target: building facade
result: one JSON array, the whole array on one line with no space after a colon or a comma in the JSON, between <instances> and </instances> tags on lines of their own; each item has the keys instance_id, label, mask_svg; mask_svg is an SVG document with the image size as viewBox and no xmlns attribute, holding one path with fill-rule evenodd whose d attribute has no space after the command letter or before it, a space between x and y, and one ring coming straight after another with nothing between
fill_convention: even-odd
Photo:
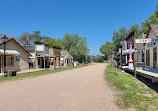
<instances>
[{"instance_id":1,"label":"building facade","mask_svg":"<svg viewBox=\"0 0 158 111\"><path fill-rule=\"evenodd\" d=\"M29 69L29 56L31 56L31 54L24 49L17 41L12 38L11 38L7 40L6 47L6 71L12 70L16 71L27 70ZM0 41L0 73L3 73L4 71L4 43L3 45L1 38Z\"/></svg>"},{"instance_id":2,"label":"building facade","mask_svg":"<svg viewBox=\"0 0 158 111\"><path fill-rule=\"evenodd\" d=\"M33 46L29 45L25 45L23 46L32 56L29 57L29 66L30 70L32 68L34 69L37 68L35 69L40 68L47 68L54 69L54 59L55 57L53 55L53 50L52 50L45 44L41 43L37 43Z\"/></svg>"},{"instance_id":3,"label":"building facade","mask_svg":"<svg viewBox=\"0 0 158 111\"><path fill-rule=\"evenodd\" d=\"M60 66L65 67L73 66L73 56L71 56L67 50L61 50L61 52L59 53L61 53Z\"/></svg>"},{"instance_id":4,"label":"building facade","mask_svg":"<svg viewBox=\"0 0 158 111\"><path fill-rule=\"evenodd\" d=\"M122 59L122 66L128 66L129 57L130 49L130 41L132 44L132 53L133 63L134 61L134 40L135 36L134 38L135 34L134 36L135 32L133 31L129 33L123 40L122 42L121 40L122 50L121 48L117 54L119 56L120 64ZM144 66L144 51L145 49L143 44L135 44L135 55L136 67L142 69ZM141 39L145 38L146 35L143 33L137 37L137 39ZM122 57L121 54L121 49L122 51Z\"/></svg>"},{"instance_id":5,"label":"building facade","mask_svg":"<svg viewBox=\"0 0 158 111\"><path fill-rule=\"evenodd\" d=\"M156 41L154 42L146 43L145 46L145 58L146 56L145 63L145 67L148 68L153 68L158 69L158 59L157 61L158 57L158 53L157 55L158 51L157 48L158 50L158 42ZM155 40L153 39L157 40L158 38L158 25L150 25L150 27L146 36L147 39L150 39Z\"/></svg>"}]
</instances>

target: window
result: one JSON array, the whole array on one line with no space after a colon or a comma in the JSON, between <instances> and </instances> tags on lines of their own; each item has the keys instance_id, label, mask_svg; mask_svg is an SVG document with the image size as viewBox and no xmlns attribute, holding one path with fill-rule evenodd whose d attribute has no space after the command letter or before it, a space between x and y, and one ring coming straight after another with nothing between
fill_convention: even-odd
<instances>
[{"instance_id":1,"label":"window","mask_svg":"<svg viewBox=\"0 0 158 111\"><path fill-rule=\"evenodd\" d=\"M150 66L150 50L146 50L146 66Z\"/></svg>"},{"instance_id":2,"label":"window","mask_svg":"<svg viewBox=\"0 0 158 111\"><path fill-rule=\"evenodd\" d=\"M6 57L6 65L9 66L13 66L13 57Z\"/></svg>"}]
</instances>

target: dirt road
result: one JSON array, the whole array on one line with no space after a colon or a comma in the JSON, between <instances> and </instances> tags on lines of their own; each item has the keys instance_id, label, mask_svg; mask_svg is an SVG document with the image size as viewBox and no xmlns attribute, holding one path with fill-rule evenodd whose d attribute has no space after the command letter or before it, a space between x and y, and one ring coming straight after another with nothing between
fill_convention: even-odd
<instances>
[{"instance_id":1,"label":"dirt road","mask_svg":"<svg viewBox=\"0 0 158 111\"><path fill-rule=\"evenodd\" d=\"M109 88L104 78L104 71L106 67L106 64L96 64L98 65L93 65L76 69L66 71L48 75L40 76L38 77L21 80L3 83L0 84L0 111L116 111L120 110L114 105L114 94Z\"/></svg>"}]
</instances>

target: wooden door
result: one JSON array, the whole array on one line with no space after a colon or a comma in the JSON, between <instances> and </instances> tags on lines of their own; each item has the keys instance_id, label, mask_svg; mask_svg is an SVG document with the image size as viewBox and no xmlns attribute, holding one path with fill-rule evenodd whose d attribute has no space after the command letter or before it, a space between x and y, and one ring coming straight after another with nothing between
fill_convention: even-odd
<instances>
[{"instance_id":1,"label":"wooden door","mask_svg":"<svg viewBox=\"0 0 158 111\"><path fill-rule=\"evenodd\" d=\"M153 68L157 68L157 47L154 47L153 52Z\"/></svg>"}]
</instances>

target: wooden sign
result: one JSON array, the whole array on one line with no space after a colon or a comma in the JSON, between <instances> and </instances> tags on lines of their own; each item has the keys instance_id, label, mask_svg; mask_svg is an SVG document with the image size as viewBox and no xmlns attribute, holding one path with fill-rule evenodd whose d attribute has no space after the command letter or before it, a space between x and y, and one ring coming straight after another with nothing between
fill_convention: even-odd
<instances>
[{"instance_id":1,"label":"wooden sign","mask_svg":"<svg viewBox=\"0 0 158 111\"><path fill-rule=\"evenodd\" d=\"M136 38L135 43L147 43L154 42L158 42L158 39L137 39Z\"/></svg>"}]
</instances>

